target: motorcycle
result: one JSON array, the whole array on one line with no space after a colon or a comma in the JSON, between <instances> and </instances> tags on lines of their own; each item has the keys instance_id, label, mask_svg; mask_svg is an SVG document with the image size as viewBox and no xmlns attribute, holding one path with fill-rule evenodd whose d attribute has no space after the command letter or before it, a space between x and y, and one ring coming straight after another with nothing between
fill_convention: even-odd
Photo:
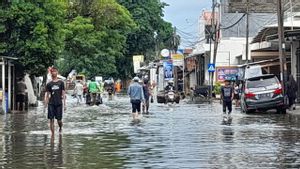
<instances>
[{"instance_id":1,"label":"motorcycle","mask_svg":"<svg viewBox=\"0 0 300 169\"><path fill-rule=\"evenodd\" d=\"M103 104L102 98L100 93L93 93L94 96L96 100L95 103L97 106L101 104ZM86 96L86 104L91 105L93 105L92 100L90 93L87 93Z\"/></svg>"},{"instance_id":2,"label":"motorcycle","mask_svg":"<svg viewBox=\"0 0 300 169\"><path fill-rule=\"evenodd\" d=\"M170 90L166 92L166 95L165 98L166 96L165 103L171 102L173 104L175 101L175 94L174 90Z\"/></svg>"}]
</instances>

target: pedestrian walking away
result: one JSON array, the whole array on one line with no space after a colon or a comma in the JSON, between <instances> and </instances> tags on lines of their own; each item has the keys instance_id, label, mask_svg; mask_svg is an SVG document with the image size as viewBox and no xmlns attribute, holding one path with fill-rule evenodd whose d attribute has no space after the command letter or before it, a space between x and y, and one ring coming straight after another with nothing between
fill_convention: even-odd
<instances>
[{"instance_id":1,"label":"pedestrian walking away","mask_svg":"<svg viewBox=\"0 0 300 169\"><path fill-rule=\"evenodd\" d=\"M77 100L77 104L80 104L82 102L83 92L83 83L82 85L81 81L77 81L74 89L74 94Z\"/></svg>"},{"instance_id":2,"label":"pedestrian walking away","mask_svg":"<svg viewBox=\"0 0 300 169\"><path fill-rule=\"evenodd\" d=\"M59 132L62 132L62 128L63 124L62 121L63 113L63 109L66 110L66 104L65 89L64 82L60 80L57 78L58 72L57 68L53 67L51 70L52 81L49 82L46 86L45 104L45 108L49 107L48 108L48 118L50 122L50 129L52 134L54 134L54 130L55 128L54 123L54 119L56 119L59 127Z\"/></svg>"},{"instance_id":3,"label":"pedestrian walking away","mask_svg":"<svg viewBox=\"0 0 300 169\"><path fill-rule=\"evenodd\" d=\"M27 89L26 85L24 81L24 77L22 77L22 79L21 77L17 83L17 97L16 95L17 109L19 111L24 111L25 109L26 92L26 90Z\"/></svg>"},{"instance_id":4,"label":"pedestrian walking away","mask_svg":"<svg viewBox=\"0 0 300 169\"><path fill-rule=\"evenodd\" d=\"M98 91L99 93L99 88L97 82L96 83L95 78L92 78L90 83L88 84L88 88L90 95L91 101L91 105L93 105L91 106L96 105L96 98Z\"/></svg>"},{"instance_id":5,"label":"pedestrian walking away","mask_svg":"<svg viewBox=\"0 0 300 169\"><path fill-rule=\"evenodd\" d=\"M145 101L142 107L143 109L143 113L149 114L149 108L150 104L149 101L151 96L149 83L148 79L144 79L143 89L144 97Z\"/></svg>"},{"instance_id":6,"label":"pedestrian walking away","mask_svg":"<svg viewBox=\"0 0 300 169\"><path fill-rule=\"evenodd\" d=\"M234 90L232 86L230 85L230 81L226 80L225 82L225 86L221 87L221 99L223 103L223 113L226 118L226 114L228 117L229 118L231 118L232 106L232 102L234 95ZM226 113L226 109L228 109L228 114Z\"/></svg>"},{"instance_id":7,"label":"pedestrian walking away","mask_svg":"<svg viewBox=\"0 0 300 169\"><path fill-rule=\"evenodd\" d=\"M144 100L144 96L143 89L142 85L139 84L139 79L138 77L134 77L133 82L129 87L127 93L129 95L131 104L132 104L132 112L133 120L137 120L138 119L138 115L141 113L141 104Z\"/></svg>"},{"instance_id":8,"label":"pedestrian walking away","mask_svg":"<svg viewBox=\"0 0 300 169\"><path fill-rule=\"evenodd\" d=\"M297 95L298 87L296 82L293 76L291 75L289 75L287 85L287 94L289 102L289 110L296 109L296 108L292 106L294 106Z\"/></svg>"},{"instance_id":9,"label":"pedestrian walking away","mask_svg":"<svg viewBox=\"0 0 300 169\"><path fill-rule=\"evenodd\" d=\"M238 107L240 106L240 99L239 92L240 94L239 84L235 83L234 92L235 106Z\"/></svg>"}]
</instances>

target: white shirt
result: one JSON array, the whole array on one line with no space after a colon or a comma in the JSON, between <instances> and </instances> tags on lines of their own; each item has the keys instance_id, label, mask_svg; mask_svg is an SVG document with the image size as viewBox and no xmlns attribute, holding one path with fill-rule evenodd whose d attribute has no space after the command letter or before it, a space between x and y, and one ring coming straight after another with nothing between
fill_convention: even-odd
<instances>
[{"instance_id":1,"label":"white shirt","mask_svg":"<svg viewBox=\"0 0 300 169\"><path fill-rule=\"evenodd\" d=\"M81 83L77 83L74 90L76 91L74 92L78 95L83 95L83 85Z\"/></svg>"}]
</instances>

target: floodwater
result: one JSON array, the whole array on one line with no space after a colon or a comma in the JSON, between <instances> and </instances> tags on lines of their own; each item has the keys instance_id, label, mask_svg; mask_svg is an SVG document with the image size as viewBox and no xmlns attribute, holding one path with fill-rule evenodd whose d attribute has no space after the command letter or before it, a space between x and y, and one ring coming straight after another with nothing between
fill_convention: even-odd
<instances>
[{"instance_id":1,"label":"floodwater","mask_svg":"<svg viewBox=\"0 0 300 169\"><path fill-rule=\"evenodd\" d=\"M231 125L223 125L221 107L217 102L212 105L206 104L189 104L181 103L177 105L151 104L150 115L143 115L140 122L132 122L130 114L130 107L128 98L123 97L110 101L105 100L105 105L90 107L83 104L79 106L75 105L75 100L68 100L68 109L64 115L64 125L62 135L56 133L52 138L48 128L46 115L42 110L42 106L27 113L15 113L0 116L0 168L14 169L21 168L36 169L51 168L94 169L106 168L110 169L119 168L152 168L156 169L191 168L210 168L215 169L224 168L228 169L271 168L300 168L300 116L288 114L284 115L269 113L245 115L236 110L233 114L233 120Z\"/></svg>"}]
</instances>

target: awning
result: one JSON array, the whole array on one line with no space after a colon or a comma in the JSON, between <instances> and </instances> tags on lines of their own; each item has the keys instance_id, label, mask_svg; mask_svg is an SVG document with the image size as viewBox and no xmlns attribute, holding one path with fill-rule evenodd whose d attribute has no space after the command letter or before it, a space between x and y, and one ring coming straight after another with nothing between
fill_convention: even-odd
<instances>
[{"instance_id":1,"label":"awning","mask_svg":"<svg viewBox=\"0 0 300 169\"><path fill-rule=\"evenodd\" d=\"M250 66L255 65L261 65L261 67L265 67L274 66L280 65L279 62L279 58L275 58L277 59L272 59L260 61L248 63L249 64L238 65L239 68L242 68L247 66L250 65ZM290 61L287 61L287 63L290 63Z\"/></svg>"},{"instance_id":2,"label":"awning","mask_svg":"<svg viewBox=\"0 0 300 169\"><path fill-rule=\"evenodd\" d=\"M266 26L258 32L258 33L253 39L251 43L260 43L264 41L266 41L278 39L278 24L274 24L272 25L268 25ZM300 21L294 20L296 21L292 21L294 22L288 21L284 22L284 27L285 33L284 31L285 37L288 35L289 35L293 27L294 32L295 31L299 31L300 29ZM298 33L296 32L295 32L293 33Z\"/></svg>"},{"instance_id":3,"label":"awning","mask_svg":"<svg viewBox=\"0 0 300 169\"><path fill-rule=\"evenodd\" d=\"M267 28L263 28L253 39L251 43L251 44L264 42L265 41L275 40L278 39L278 28L276 27L265 27ZM295 34L299 33L300 29L300 25L299 27L294 27L294 29L292 32L291 27L285 27L285 33L284 31L285 37L291 36L291 34Z\"/></svg>"}]
</instances>

